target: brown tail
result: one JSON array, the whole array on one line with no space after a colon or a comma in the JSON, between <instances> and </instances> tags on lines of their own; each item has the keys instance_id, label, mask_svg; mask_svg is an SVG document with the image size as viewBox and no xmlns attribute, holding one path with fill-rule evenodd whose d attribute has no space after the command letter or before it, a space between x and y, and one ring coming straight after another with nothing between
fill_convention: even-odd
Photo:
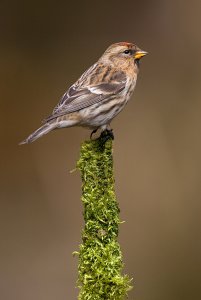
<instances>
[{"instance_id":1,"label":"brown tail","mask_svg":"<svg viewBox=\"0 0 201 300\"><path fill-rule=\"evenodd\" d=\"M19 145L31 143L32 142L46 134L57 127L57 124L55 123L50 124L46 123L35 131L33 133L20 143L19 144Z\"/></svg>"}]
</instances>

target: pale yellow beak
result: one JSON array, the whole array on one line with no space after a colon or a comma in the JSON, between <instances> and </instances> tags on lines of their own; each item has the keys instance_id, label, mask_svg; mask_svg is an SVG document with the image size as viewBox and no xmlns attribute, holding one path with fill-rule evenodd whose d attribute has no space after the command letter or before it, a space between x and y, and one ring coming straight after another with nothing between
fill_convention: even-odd
<instances>
[{"instance_id":1,"label":"pale yellow beak","mask_svg":"<svg viewBox=\"0 0 201 300\"><path fill-rule=\"evenodd\" d=\"M139 59L148 54L148 52L140 50L136 52L134 56L134 59Z\"/></svg>"}]
</instances>

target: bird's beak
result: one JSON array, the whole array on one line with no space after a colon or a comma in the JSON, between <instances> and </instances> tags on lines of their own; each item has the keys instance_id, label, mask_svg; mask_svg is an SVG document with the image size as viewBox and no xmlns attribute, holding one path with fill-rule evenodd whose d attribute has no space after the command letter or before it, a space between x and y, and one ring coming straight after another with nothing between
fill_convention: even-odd
<instances>
[{"instance_id":1,"label":"bird's beak","mask_svg":"<svg viewBox=\"0 0 201 300\"><path fill-rule=\"evenodd\" d=\"M139 59L148 54L148 52L140 50L136 51L134 55L134 59Z\"/></svg>"}]
</instances>

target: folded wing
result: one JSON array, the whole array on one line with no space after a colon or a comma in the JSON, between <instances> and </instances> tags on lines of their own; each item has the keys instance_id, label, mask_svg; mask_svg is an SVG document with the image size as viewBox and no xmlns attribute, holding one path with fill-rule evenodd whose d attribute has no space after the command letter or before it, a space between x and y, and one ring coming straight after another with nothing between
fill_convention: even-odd
<instances>
[{"instance_id":1,"label":"folded wing","mask_svg":"<svg viewBox=\"0 0 201 300\"><path fill-rule=\"evenodd\" d=\"M105 101L112 99L121 92L125 88L126 82L126 77L125 73L121 72L113 72L109 78L107 78L107 82L103 80L97 80L97 82L93 84L87 84L87 78L84 76L81 77L82 81L78 80L75 84L70 87L68 91L64 94L60 101L53 111L52 115L43 121L47 122L56 118L63 115L78 111L100 102ZM92 73L93 77L94 79L94 75Z\"/></svg>"}]
</instances>

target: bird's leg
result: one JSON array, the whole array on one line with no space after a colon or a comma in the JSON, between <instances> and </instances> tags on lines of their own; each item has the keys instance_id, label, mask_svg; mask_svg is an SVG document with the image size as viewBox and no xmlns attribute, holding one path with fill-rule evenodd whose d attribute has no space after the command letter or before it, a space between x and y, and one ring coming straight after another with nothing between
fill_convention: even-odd
<instances>
[{"instance_id":1,"label":"bird's leg","mask_svg":"<svg viewBox=\"0 0 201 300\"><path fill-rule=\"evenodd\" d=\"M93 134L97 132L98 128L96 129L95 129L91 132L90 137L91 140L93 135Z\"/></svg>"}]
</instances>

